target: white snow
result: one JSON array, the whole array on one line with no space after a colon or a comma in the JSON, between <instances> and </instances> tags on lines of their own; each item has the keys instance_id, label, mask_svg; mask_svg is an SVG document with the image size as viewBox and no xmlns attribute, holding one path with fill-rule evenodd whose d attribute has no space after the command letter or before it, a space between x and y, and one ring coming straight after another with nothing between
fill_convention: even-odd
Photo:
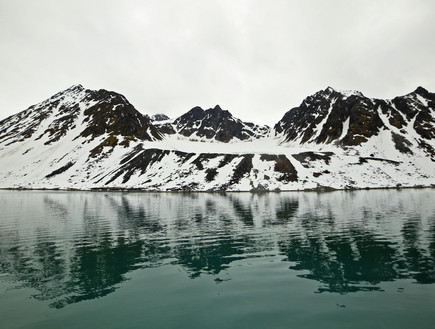
<instances>
[{"instance_id":1,"label":"white snow","mask_svg":"<svg viewBox=\"0 0 435 329\"><path fill-rule=\"evenodd\" d=\"M349 128L350 121L350 117L349 116L343 124L342 133L338 139L340 141L347 135Z\"/></svg>"},{"instance_id":2,"label":"white snow","mask_svg":"<svg viewBox=\"0 0 435 329\"><path fill-rule=\"evenodd\" d=\"M44 102L12 118L9 124L3 128L3 135L17 128L17 132L0 140L0 188L49 188L53 189L134 188L163 191L188 187L201 191L225 189L246 191L264 188L270 190L298 190L328 187L339 189L350 188L412 186L435 186L435 167L429 156L417 144L422 138L413 128L415 120L407 120L406 137L412 144L413 155L399 153L392 140L392 132L403 135L403 131L391 125L386 114L378 112L386 128L360 146L341 148L332 143L316 144L311 142L301 145L299 141L284 142L283 136L273 137L274 134L245 141L233 139L226 144L195 135L184 137L178 134L170 135L159 141L132 141L129 146L104 147L103 152L92 159L90 152L110 136L106 134L94 139L79 136L87 124L83 111L96 103L84 102L85 90L75 86L70 93L56 95ZM109 184L105 184L125 166L121 161L140 143L144 149L167 150L168 154L156 152L163 159L152 163L146 168L136 168L128 181L124 182L124 172ZM79 103L80 112L60 141L45 145L50 139L48 132L44 133L58 115L62 105ZM281 179L282 173L275 170L276 161L262 159L261 154L285 155L297 172L298 181L290 182ZM233 178L235 169L248 154L252 154L252 169L244 174L237 183L229 184ZM322 157L326 151L334 153L329 157L303 164L292 156L304 152L314 152ZM45 107L55 101L60 102L48 112L46 118L39 123L35 121ZM36 122L38 125L30 138L24 139L22 133L23 129ZM202 169L194 163L200 154L217 154L201 162ZM347 135L351 118L346 118L339 141ZM333 106L332 101L328 113L318 126L317 137L328 118ZM72 163L68 170L48 178L46 176ZM226 154L231 154L235 157L224 166L222 162ZM206 180L207 174L215 170L216 174L210 182ZM186 155L174 152L194 153L186 162ZM426 139L427 143L435 147L435 141ZM355 95L354 91L345 95Z\"/></svg>"},{"instance_id":3,"label":"white snow","mask_svg":"<svg viewBox=\"0 0 435 329\"><path fill-rule=\"evenodd\" d=\"M316 140L317 138L321 133L325 124L329 118L330 115L334 105L336 101L336 99L332 99L326 115L323 119L319 124L317 128L317 131L315 135L311 140L312 141Z\"/></svg>"},{"instance_id":4,"label":"white snow","mask_svg":"<svg viewBox=\"0 0 435 329\"><path fill-rule=\"evenodd\" d=\"M416 97L419 102L424 106L427 107L428 105L428 100L421 96L422 95L416 94Z\"/></svg>"},{"instance_id":5,"label":"white snow","mask_svg":"<svg viewBox=\"0 0 435 329\"><path fill-rule=\"evenodd\" d=\"M334 90L342 94L346 97L355 96L362 96L364 95L360 92L355 90L338 90L336 89Z\"/></svg>"}]
</instances>

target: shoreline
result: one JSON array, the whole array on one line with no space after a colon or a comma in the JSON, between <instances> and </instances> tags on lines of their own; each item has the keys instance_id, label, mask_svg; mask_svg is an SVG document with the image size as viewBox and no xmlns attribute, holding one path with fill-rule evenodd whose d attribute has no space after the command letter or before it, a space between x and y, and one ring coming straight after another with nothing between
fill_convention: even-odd
<instances>
[{"instance_id":1,"label":"shoreline","mask_svg":"<svg viewBox=\"0 0 435 329\"><path fill-rule=\"evenodd\" d=\"M258 190L254 189L249 191L243 190L238 191L236 190L184 190L180 189L168 190L152 190L137 188L93 188L89 189L59 188L26 188L22 187L16 188L0 188L0 191L41 191L64 192L112 192L135 193L206 193L215 194L238 193L265 194L263 193L300 192L323 192L347 191L351 192L354 191L385 190L419 189L433 189L435 186L423 186L415 185L417 186L371 187L360 187L344 188L340 189L336 188L325 187L297 190Z\"/></svg>"}]
</instances>

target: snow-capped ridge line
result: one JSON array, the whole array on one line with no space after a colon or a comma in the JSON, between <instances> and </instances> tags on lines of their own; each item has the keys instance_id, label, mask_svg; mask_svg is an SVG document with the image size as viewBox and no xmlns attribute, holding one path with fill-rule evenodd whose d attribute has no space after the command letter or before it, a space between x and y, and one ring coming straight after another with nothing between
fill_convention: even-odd
<instances>
[{"instance_id":1,"label":"snow-capped ridge line","mask_svg":"<svg viewBox=\"0 0 435 329\"><path fill-rule=\"evenodd\" d=\"M172 120L168 120L159 122L155 122L156 126L165 134L170 135L175 135L192 140L215 141L227 143L234 140L248 140L267 136L270 132L269 126L261 126L243 121L233 116L228 110L223 110L218 104L217 106L205 110L197 105L184 114Z\"/></svg>"},{"instance_id":2,"label":"snow-capped ridge line","mask_svg":"<svg viewBox=\"0 0 435 329\"><path fill-rule=\"evenodd\" d=\"M348 93L328 88L305 98L299 107L291 108L273 128L242 121L218 105L208 109L194 107L174 120L161 114L158 119L141 114L123 95L103 89L89 90L80 85L74 85L50 98L0 122L0 188L80 189L84 190L107 189L125 189L155 191L267 191L396 187L435 187L435 95L420 87L410 94L387 100L368 98L357 92Z\"/></svg>"}]
</instances>

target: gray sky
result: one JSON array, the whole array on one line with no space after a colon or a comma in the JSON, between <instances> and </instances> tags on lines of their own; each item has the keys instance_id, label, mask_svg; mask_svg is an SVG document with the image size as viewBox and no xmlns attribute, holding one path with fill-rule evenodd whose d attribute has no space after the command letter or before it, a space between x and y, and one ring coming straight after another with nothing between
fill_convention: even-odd
<instances>
[{"instance_id":1,"label":"gray sky","mask_svg":"<svg viewBox=\"0 0 435 329\"><path fill-rule=\"evenodd\" d=\"M140 112L148 114L165 113L171 117L179 116L197 105L208 108L218 104L243 120L257 123L274 124L291 108L299 105L305 97L329 86L339 89L356 89L370 97L389 98L410 92L420 85L435 93L435 0L425 0L166 0L153 1L67 0L0 0L0 120L25 109L74 84L80 84L89 89L107 89L122 93Z\"/></svg>"}]
</instances>

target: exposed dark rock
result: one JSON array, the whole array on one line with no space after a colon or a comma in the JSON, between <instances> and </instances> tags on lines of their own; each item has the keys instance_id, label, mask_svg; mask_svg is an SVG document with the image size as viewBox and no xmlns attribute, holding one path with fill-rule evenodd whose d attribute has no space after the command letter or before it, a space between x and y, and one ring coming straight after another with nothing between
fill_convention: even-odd
<instances>
[{"instance_id":1,"label":"exposed dark rock","mask_svg":"<svg viewBox=\"0 0 435 329\"><path fill-rule=\"evenodd\" d=\"M161 133L153 126L148 118L137 111L122 95L101 89L97 91L84 89L81 85L77 85L56 94L48 99L0 122L2 129L0 133L0 142L5 142L10 139L10 143L22 141L31 137L42 122L50 117L51 122L46 130L35 139L49 138L43 144L50 145L58 141L74 128L84 126L84 130L78 135L93 139L104 134L122 137L128 140L123 143L122 139L119 144L128 146L130 140L158 140L162 138ZM83 107L85 117L82 123L77 121Z\"/></svg>"},{"instance_id":2,"label":"exposed dark rock","mask_svg":"<svg viewBox=\"0 0 435 329\"><path fill-rule=\"evenodd\" d=\"M424 108L417 114L416 119L414 123L414 128L419 135L424 138L428 140L435 139L435 120L433 116L430 111L430 108ZM432 108L435 110L435 107Z\"/></svg>"},{"instance_id":3,"label":"exposed dark rock","mask_svg":"<svg viewBox=\"0 0 435 329\"><path fill-rule=\"evenodd\" d=\"M335 154L331 152L304 152L297 154L293 154L292 156L302 164L305 168L309 168L311 167L310 162L318 161L319 160L323 160L328 165L331 159L331 157Z\"/></svg>"},{"instance_id":4,"label":"exposed dark rock","mask_svg":"<svg viewBox=\"0 0 435 329\"><path fill-rule=\"evenodd\" d=\"M428 154L433 162L435 162L435 151L433 147L428 143L421 139L418 141L419 147L420 147Z\"/></svg>"},{"instance_id":5,"label":"exposed dark rock","mask_svg":"<svg viewBox=\"0 0 435 329\"><path fill-rule=\"evenodd\" d=\"M171 135L176 133L176 131L171 123L159 124L158 122L154 122L157 126L157 128L162 135Z\"/></svg>"},{"instance_id":6,"label":"exposed dark rock","mask_svg":"<svg viewBox=\"0 0 435 329\"><path fill-rule=\"evenodd\" d=\"M344 93L328 88L306 98L299 107L294 108L287 112L275 126L275 131L279 134L283 134L286 141L294 141L298 140L302 143L310 142L315 143L337 143L343 146L355 146L365 142L371 137L377 135L381 129L389 129L383 122L380 116L382 114L388 117L388 121L390 125L399 129L404 129L410 121L415 118L414 128L419 135L426 139L435 139L435 120L431 114L435 109L435 95L420 87L414 92L404 96L397 97L390 101L368 98L359 93ZM343 131L345 120L349 120L349 127L347 131Z\"/></svg>"},{"instance_id":7,"label":"exposed dark rock","mask_svg":"<svg viewBox=\"0 0 435 329\"><path fill-rule=\"evenodd\" d=\"M396 165L399 165L400 163L400 162L388 159L373 157L361 157L359 158L359 162L360 164L365 163L367 163L369 159L370 160L375 161L379 161L388 163Z\"/></svg>"},{"instance_id":8,"label":"exposed dark rock","mask_svg":"<svg viewBox=\"0 0 435 329\"><path fill-rule=\"evenodd\" d=\"M220 154L212 153L200 153L197 157L192 163L196 165L199 170L203 170L204 168L203 164L206 162L219 156L221 156Z\"/></svg>"},{"instance_id":9,"label":"exposed dark rock","mask_svg":"<svg viewBox=\"0 0 435 329\"><path fill-rule=\"evenodd\" d=\"M152 120L150 121L163 121L171 119L166 115L164 114L154 114L156 115L152 115L150 119Z\"/></svg>"},{"instance_id":10,"label":"exposed dark rock","mask_svg":"<svg viewBox=\"0 0 435 329\"><path fill-rule=\"evenodd\" d=\"M392 132L392 139L397 150L398 150L402 153L413 154L412 150L410 148L412 145L413 144L409 141L403 136L396 133Z\"/></svg>"},{"instance_id":11,"label":"exposed dark rock","mask_svg":"<svg viewBox=\"0 0 435 329\"><path fill-rule=\"evenodd\" d=\"M108 137L101 143L96 147L90 151L90 155L91 157L95 157L101 153L104 149L104 147L110 147L106 153L111 152L112 152L114 147L117 145L118 145L118 138L115 136L112 135Z\"/></svg>"},{"instance_id":12,"label":"exposed dark rock","mask_svg":"<svg viewBox=\"0 0 435 329\"><path fill-rule=\"evenodd\" d=\"M209 182L215 179L215 178L217 174L218 173L216 168L210 168L206 170L206 174L207 174L205 178L207 182Z\"/></svg>"},{"instance_id":13,"label":"exposed dark rock","mask_svg":"<svg viewBox=\"0 0 435 329\"><path fill-rule=\"evenodd\" d=\"M83 114L87 117L83 120L87 123L87 127L79 134L83 137L91 136L93 138L106 134L118 135L126 137L134 137L140 140L145 140L150 141L154 139L158 140L161 139L161 134L151 123L148 119L134 108L122 95L104 90L92 91L88 96L88 100L97 100L96 104L86 109Z\"/></svg>"},{"instance_id":14,"label":"exposed dark rock","mask_svg":"<svg viewBox=\"0 0 435 329\"><path fill-rule=\"evenodd\" d=\"M216 188L221 189L226 189L240 182L243 177L249 177L253 168L253 161L254 154L224 154L214 153L216 154L204 153L198 154L156 149L145 149L140 146L138 146L122 159L120 163L121 167L108 178L101 178L100 180L106 179L106 186L121 176L123 184L129 181L131 176L136 172L139 176L145 175L149 167L157 164L172 152L176 155L178 164L181 166L194 157L196 158L191 162L196 170L204 171L205 175L205 181L208 182L214 181L220 169L233 161L236 161L234 169L230 179L226 182L218 183ZM274 170L282 175L277 180L284 182L296 182L298 178L296 170L288 158L284 155L277 155L261 154L260 159L264 161L275 161ZM208 167L208 161L221 157L219 164L215 167ZM184 173L177 173L177 176L183 177ZM199 184L204 182L193 182ZM186 185L183 190L187 189Z\"/></svg>"},{"instance_id":15,"label":"exposed dark rock","mask_svg":"<svg viewBox=\"0 0 435 329\"><path fill-rule=\"evenodd\" d=\"M313 177L317 177L316 178L321 176L322 175L331 173L327 170L325 170L321 172L315 172L313 173Z\"/></svg>"},{"instance_id":16,"label":"exposed dark rock","mask_svg":"<svg viewBox=\"0 0 435 329\"><path fill-rule=\"evenodd\" d=\"M35 109L35 106L31 106L30 108L15 115L0 121L0 127L3 127L0 131L0 142L7 143L4 145L9 145L15 142L20 142L32 137L34 133L44 120L48 118L54 105L52 104L45 109L46 110Z\"/></svg>"},{"instance_id":17,"label":"exposed dark rock","mask_svg":"<svg viewBox=\"0 0 435 329\"><path fill-rule=\"evenodd\" d=\"M144 150L144 148L142 144L139 144L119 162L121 163L119 164L123 165L131 160L139 154L140 154L140 152Z\"/></svg>"},{"instance_id":18,"label":"exposed dark rock","mask_svg":"<svg viewBox=\"0 0 435 329\"><path fill-rule=\"evenodd\" d=\"M239 119L233 117L231 113L222 109L218 104L213 108L204 111L201 107L195 107L183 115L176 119L171 123L160 124L155 122L160 131L165 134L173 134L177 133L186 137L192 137L212 139L222 142L227 142L234 138L245 140L251 138L256 138L267 135L269 131L269 127L265 126L259 126L252 123L247 123L243 122Z\"/></svg>"},{"instance_id":19,"label":"exposed dark rock","mask_svg":"<svg viewBox=\"0 0 435 329\"><path fill-rule=\"evenodd\" d=\"M68 162L67 164L47 175L46 176L45 178L50 178L54 176L58 175L66 171L72 167L75 163L73 162Z\"/></svg>"},{"instance_id":20,"label":"exposed dark rock","mask_svg":"<svg viewBox=\"0 0 435 329\"><path fill-rule=\"evenodd\" d=\"M230 184L235 184L239 182L242 178L250 173L253 167L252 160L254 155L252 154L244 154L246 155L242 155L242 159L236 167L234 171L233 175L230 181Z\"/></svg>"},{"instance_id":21,"label":"exposed dark rock","mask_svg":"<svg viewBox=\"0 0 435 329\"><path fill-rule=\"evenodd\" d=\"M223 159L221 161L218 166L218 168L222 168L223 167L232 161L238 156L234 154L225 154Z\"/></svg>"},{"instance_id":22,"label":"exposed dark rock","mask_svg":"<svg viewBox=\"0 0 435 329\"><path fill-rule=\"evenodd\" d=\"M278 172L283 173L282 174L278 180L280 181L293 182L297 181L298 177L297 172L295 168L288 158L284 155L279 155L263 154L260 156L260 160L267 161L275 161L275 163L274 170Z\"/></svg>"},{"instance_id":23,"label":"exposed dark rock","mask_svg":"<svg viewBox=\"0 0 435 329\"><path fill-rule=\"evenodd\" d=\"M124 158L120 163L125 165L115 173L106 183L106 185L109 184L122 175L123 175L123 183L127 183L134 171L138 171L143 175L146 171L147 167L154 163L159 162L162 158L171 152L167 150L153 149L145 149L137 148Z\"/></svg>"},{"instance_id":24,"label":"exposed dark rock","mask_svg":"<svg viewBox=\"0 0 435 329\"><path fill-rule=\"evenodd\" d=\"M42 138L46 133L51 138L43 144L49 145L60 140L60 138L66 135L68 131L72 129L76 126L75 122L80 112L80 108L78 104L74 104L69 108L62 106L58 115L58 118L54 119L53 121L41 136L38 137L38 139Z\"/></svg>"}]
</instances>

